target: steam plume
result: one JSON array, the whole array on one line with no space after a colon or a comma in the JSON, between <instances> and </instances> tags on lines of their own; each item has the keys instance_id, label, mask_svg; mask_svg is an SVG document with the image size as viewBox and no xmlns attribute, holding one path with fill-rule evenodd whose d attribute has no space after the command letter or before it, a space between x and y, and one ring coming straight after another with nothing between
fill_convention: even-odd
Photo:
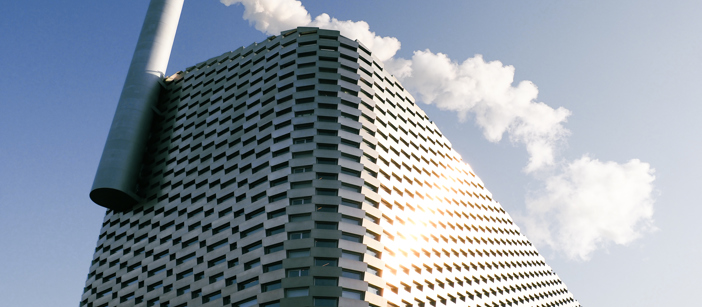
<instances>
[{"instance_id":1,"label":"steam plume","mask_svg":"<svg viewBox=\"0 0 702 307\"><path fill-rule=\"evenodd\" d=\"M602 162L585 156L568 164L561 173L546 179L545 189L527 198L528 215L518 219L534 243L546 243L555 250L563 252L571 259L588 260L596 249L611 243L623 245L630 243L646 232L653 230L653 191L654 171L649 164L634 159L624 164L618 164L614 162Z\"/></svg>"},{"instance_id":2,"label":"steam plume","mask_svg":"<svg viewBox=\"0 0 702 307\"><path fill-rule=\"evenodd\" d=\"M321 14L313 20L300 1L294 0L220 0L220 2L228 6L239 3L244 6L244 14L243 18L253 24L256 29L269 35L278 35L282 31L301 26L306 26L337 30L349 38L358 40L373 51L374 55L382 61L392 58L400 48L400 41L393 37L381 37L370 31L369 25L364 21L341 21L326 14Z\"/></svg>"},{"instance_id":3,"label":"steam plume","mask_svg":"<svg viewBox=\"0 0 702 307\"><path fill-rule=\"evenodd\" d=\"M482 130L484 137L491 142L499 142L504 134L508 134L511 141L524 144L530 156L526 171L530 172L554 164L555 146L570 132L562 126L571 112L563 108L554 109L544 103L536 101L538 89L531 81L522 81L516 86L512 86L514 79L514 66L505 66L499 61L486 62L480 54L461 63L453 62L445 54L426 51L415 51L411 60L391 60L388 69L395 72L396 77L424 103L434 104L441 109L457 112L460 120L465 121L468 114L473 115L477 124Z\"/></svg>"},{"instance_id":4,"label":"steam plume","mask_svg":"<svg viewBox=\"0 0 702 307\"><path fill-rule=\"evenodd\" d=\"M347 37L358 40L371 50L419 101L434 105L443 110L454 111L462 122L472 117L488 141L499 142L506 133L512 143L525 145L530 160L524 170L542 181L544 188L529 195L526 201L527 213L518 218L533 242L546 244L574 259L588 260L594 251L609 244L629 244L647 231L653 230L653 191L654 171L649 164L634 159L624 164L604 162L585 156L571 162L557 160L558 149L570 132L563 126L571 112L561 107L555 109L537 100L538 89L531 81L522 81L514 85L514 67L495 61L486 62L479 54L460 63L450 59L445 54L428 51L415 51L411 59L392 58L402 46L397 38L377 36L364 21L341 21L326 14L322 14L313 19L299 0L220 0L225 5L240 4L244 6L244 16L257 30L275 36L282 31L300 26L307 26L338 30Z\"/></svg>"}]
</instances>

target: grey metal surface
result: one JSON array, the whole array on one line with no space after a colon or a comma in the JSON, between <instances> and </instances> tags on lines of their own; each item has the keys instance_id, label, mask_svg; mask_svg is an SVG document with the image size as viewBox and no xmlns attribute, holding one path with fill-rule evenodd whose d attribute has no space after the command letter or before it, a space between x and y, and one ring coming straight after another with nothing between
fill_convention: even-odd
<instances>
[{"instance_id":1,"label":"grey metal surface","mask_svg":"<svg viewBox=\"0 0 702 307\"><path fill-rule=\"evenodd\" d=\"M158 99L161 88L159 82L166 71L184 0L152 0L148 9L113 120L90 194L91 199L99 205L118 211L125 210L138 202L139 197L135 191L153 115L152 107Z\"/></svg>"}]
</instances>

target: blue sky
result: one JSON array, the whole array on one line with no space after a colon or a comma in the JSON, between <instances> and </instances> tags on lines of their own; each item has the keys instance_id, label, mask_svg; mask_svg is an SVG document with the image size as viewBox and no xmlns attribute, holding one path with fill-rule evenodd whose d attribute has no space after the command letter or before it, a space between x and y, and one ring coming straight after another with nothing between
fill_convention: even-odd
<instances>
[{"instance_id":1,"label":"blue sky","mask_svg":"<svg viewBox=\"0 0 702 307\"><path fill-rule=\"evenodd\" d=\"M575 296L585 306L641 306L693 304L699 279L702 235L697 221L702 213L696 193L702 182L700 100L702 57L702 3L694 1L566 1L433 1L363 1L303 1L312 18L324 12L340 20L366 21L377 35L397 38L403 45L395 57L410 59L414 51L429 49L460 63L480 53L486 61L497 61L515 68L515 83L530 79L538 88L538 102L567 109L572 113L562 125L571 132L557 148L556 169L584 156L622 165L635 158L655 169L651 226L623 245L604 239L586 259L569 257L557 243L536 245ZM8 2L0 13L0 68L0 196L0 306L77 306L105 211L90 201L88 194L147 6L148 1L37 1ZM526 174L524 170L529 158L524 146L505 137L497 143L487 141L471 115L461 123L455 113L419 103L512 216L528 216L527 199L543 191L543 184L559 171ZM266 36L242 19L242 5L224 6L216 0L186 1L169 65L168 74L236 48L263 40Z\"/></svg>"}]
</instances>

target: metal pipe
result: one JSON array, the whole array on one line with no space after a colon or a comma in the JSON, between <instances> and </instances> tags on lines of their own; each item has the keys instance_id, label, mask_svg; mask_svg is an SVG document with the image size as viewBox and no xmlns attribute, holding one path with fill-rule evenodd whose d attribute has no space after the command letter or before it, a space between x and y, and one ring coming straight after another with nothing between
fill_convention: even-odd
<instances>
[{"instance_id":1,"label":"metal pipe","mask_svg":"<svg viewBox=\"0 0 702 307\"><path fill-rule=\"evenodd\" d=\"M168 63L184 1L185 0L151 0L147 12L113 120L89 197L97 204L116 211L126 210L141 200L136 193L136 187L153 115L152 107L157 102L160 91L159 82L165 73Z\"/></svg>"}]
</instances>

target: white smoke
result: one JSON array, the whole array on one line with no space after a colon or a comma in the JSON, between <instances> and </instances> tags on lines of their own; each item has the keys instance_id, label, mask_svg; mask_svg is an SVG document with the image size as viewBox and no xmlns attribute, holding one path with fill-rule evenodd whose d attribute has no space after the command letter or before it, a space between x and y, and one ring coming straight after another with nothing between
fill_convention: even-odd
<instances>
[{"instance_id":1,"label":"white smoke","mask_svg":"<svg viewBox=\"0 0 702 307\"><path fill-rule=\"evenodd\" d=\"M270 35L278 35L282 31L302 26L316 27L340 31L342 35L358 41L371 50L376 57L382 61L392 58L400 48L400 41L393 37L381 37L370 31L369 25L364 21L341 21L326 14L321 14L313 20L300 1L294 0L220 0L220 2L228 6L240 3L244 6L244 14L243 18L253 24L256 29Z\"/></svg>"},{"instance_id":2,"label":"white smoke","mask_svg":"<svg viewBox=\"0 0 702 307\"><path fill-rule=\"evenodd\" d=\"M545 190L533 193L527 200L528 215L518 219L534 243L545 243L555 250L561 251L572 259L588 260L594 251L611 243L623 245L630 243L646 232L653 230L653 191L654 171L649 164L634 159L624 164L618 164L614 162L602 162L585 156L568 164L561 173L545 180Z\"/></svg>"},{"instance_id":3,"label":"white smoke","mask_svg":"<svg viewBox=\"0 0 702 307\"><path fill-rule=\"evenodd\" d=\"M504 65L498 61L486 62L480 54L459 63L453 61L444 54L426 51L415 51L411 60L388 60L388 70L394 72L396 76L408 90L418 96L419 100L428 104L434 104L441 109L457 112L461 121L465 120L468 114L473 115L485 138L492 142L499 142L506 132L511 141L524 144L530 156L526 171L530 172L554 164L555 151L556 145L570 132L562 126L571 112L563 108L554 109L541 102L537 102L538 89L531 81L523 81L513 87L514 67Z\"/></svg>"},{"instance_id":4,"label":"white smoke","mask_svg":"<svg viewBox=\"0 0 702 307\"><path fill-rule=\"evenodd\" d=\"M281 31L301 26L306 26L337 30L351 39L356 39L369 48L418 100L442 109L456 112L461 121L473 118L487 140L498 143L506 133L512 143L524 144L530 159L524 171L536 175L544 184L544 190L532 193L527 199L527 213L519 219L532 241L546 244L574 259L588 260L595 250L610 243L628 244L653 228L653 170L649 164L634 159L624 164L594 160L586 156L572 162L565 162L558 168L556 161L558 149L570 132L563 126L571 112L561 107L555 109L537 100L538 89L531 81L522 81L514 85L514 67L495 61L486 62L480 54L459 63L450 59L445 54L428 51L415 51L411 59L392 58L402 45L395 37L380 37L363 21L341 21L326 14L322 14L313 19L299 0L219 0L226 5L241 3L244 7L244 18L254 25L256 29L270 35L278 35Z\"/></svg>"},{"instance_id":5,"label":"white smoke","mask_svg":"<svg viewBox=\"0 0 702 307\"><path fill-rule=\"evenodd\" d=\"M253 24L256 29L270 35L278 35L282 31L302 26L308 25L311 21L310 15L300 1L286 0L288 1L272 0L221 0L219 1L227 6L240 3L244 6L244 13L243 18Z\"/></svg>"}]
</instances>

